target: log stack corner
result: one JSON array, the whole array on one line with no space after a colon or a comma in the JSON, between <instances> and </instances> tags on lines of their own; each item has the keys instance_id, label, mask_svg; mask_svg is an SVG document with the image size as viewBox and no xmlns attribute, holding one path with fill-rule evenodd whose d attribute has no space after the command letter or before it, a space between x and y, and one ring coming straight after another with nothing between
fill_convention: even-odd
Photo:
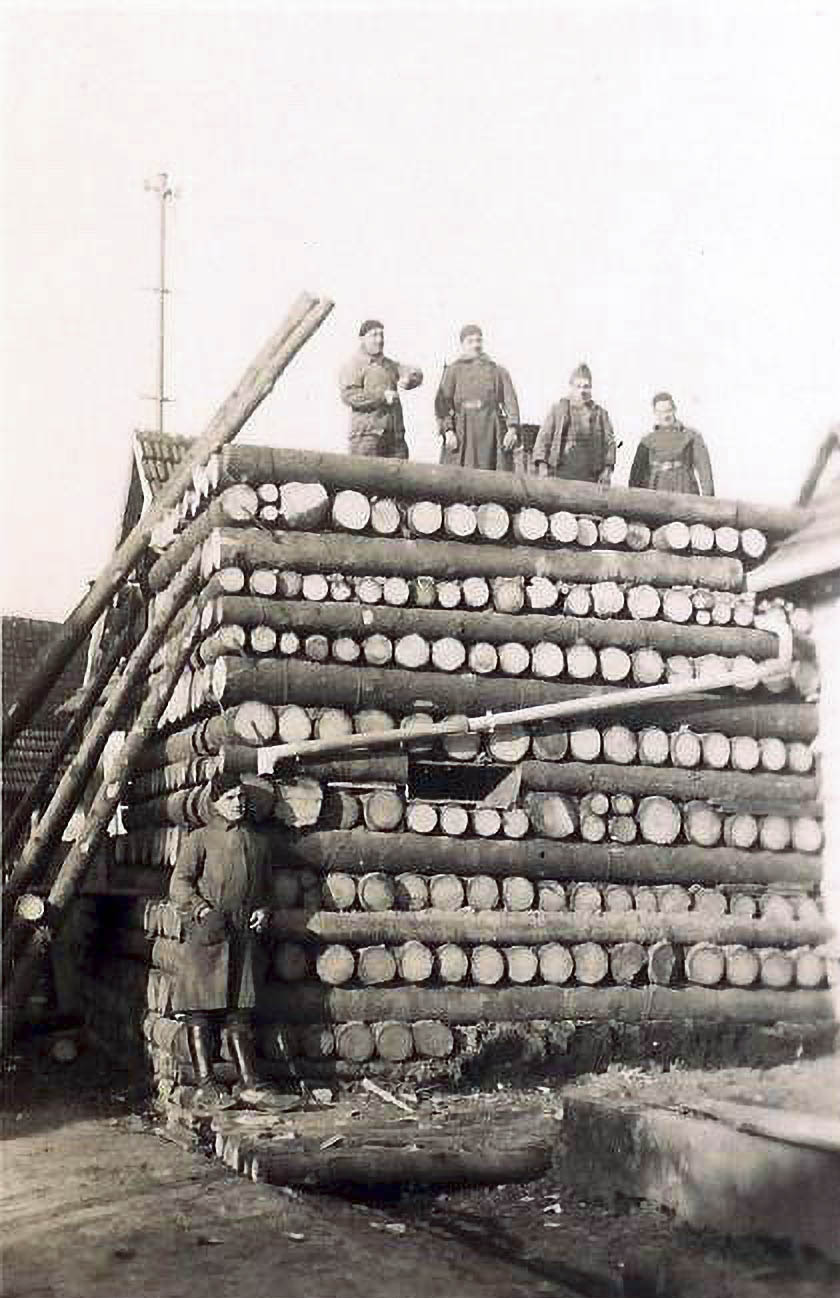
<instances>
[{"instance_id":1,"label":"log stack corner","mask_svg":"<svg viewBox=\"0 0 840 1298\"><path fill-rule=\"evenodd\" d=\"M803 521L800 514L711 499L238 445L213 456L159 533L143 577L152 608L189 564L201 571L194 588L201 631L156 732L143 748L110 842L100 940L84 979L86 1010L98 1036L120 1053L143 1054L164 1097L192 1083L182 1027L170 1010L183 924L165 894L181 841L208 813L208 782L221 769L243 774L275 860L271 974L259 1012L265 1067L282 1073L285 1047L312 1078L460 1067L502 1032L552 1043L592 1023L620 1050L622 1036L706 1029L733 1043L742 1029L818 1036L832 1025L829 984L837 965L821 903L822 804L815 759L817 675L806 610L778 605L794 629L795 658L787 675L758 681L750 674L777 655L778 638L762 626L748 573ZM669 682L712 679L734 671L739 686L654 707L470 733L458 719ZM338 745L316 759L265 766L265 750L315 738ZM391 732L415 736L411 744L340 748L344 737ZM180 648L174 639L158 651L150 676L171 666ZM452 731L417 744L416 733L448 718Z\"/></svg>"}]
</instances>

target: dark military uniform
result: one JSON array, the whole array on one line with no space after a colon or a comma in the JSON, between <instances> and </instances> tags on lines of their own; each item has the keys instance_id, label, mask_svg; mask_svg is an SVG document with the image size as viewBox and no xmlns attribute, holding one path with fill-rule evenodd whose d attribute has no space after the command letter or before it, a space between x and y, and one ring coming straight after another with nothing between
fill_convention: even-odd
<instances>
[{"instance_id":1,"label":"dark military uniform","mask_svg":"<svg viewBox=\"0 0 840 1298\"><path fill-rule=\"evenodd\" d=\"M443 445L439 462L471 468L512 471L513 455L502 448L508 428L518 427L520 420L517 396L509 372L482 353L475 357L462 357L445 367L436 398L435 408L441 434L449 430L454 431L458 440L457 449L450 451Z\"/></svg>"},{"instance_id":2,"label":"dark military uniform","mask_svg":"<svg viewBox=\"0 0 840 1298\"><path fill-rule=\"evenodd\" d=\"M272 897L267 842L245 823L230 824L218 816L208 825L191 832L183 845L170 882L170 897L188 923L181 961L173 992L173 1008L176 1012L247 1011L253 1009L262 972L262 955L258 939L249 926L252 911L268 906ZM197 912L207 904L213 909L199 921L196 917Z\"/></svg>"},{"instance_id":3,"label":"dark military uniform","mask_svg":"<svg viewBox=\"0 0 840 1298\"><path fill-rule=\"evenodd\" d=\"M708 495L714 495L714 486L710 458L703 438L697 431L677 423L673 427L658 426L639 443L630 472L629 485L663 491Z\"/></svg>"}]
</instances>

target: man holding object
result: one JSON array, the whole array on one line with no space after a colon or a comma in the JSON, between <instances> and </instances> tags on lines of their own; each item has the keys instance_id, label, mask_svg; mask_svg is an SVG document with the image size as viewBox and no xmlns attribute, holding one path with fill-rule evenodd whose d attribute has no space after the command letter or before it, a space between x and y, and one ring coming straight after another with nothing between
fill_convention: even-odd
<instances>
[{"instance_id":1,"label":"man holding object","mask_svg":"<svg viewBox=\"0 0 840 1298\"><path fill-rule=\"evenodd\" d=\"M419 368L401 364L384 355L384 326L379 320L367 319L360 327L360 349L342 369L339 382L341 399L352 410L349 440L350 454L405 459L409 458L403 415L398 389L410 390L422 384L423 375Z\"/></svg>"},{"instance_id":2,"label":"man holding object","mask_svg":"<svg viewBox=\"0 0 840 1298\"><path fill-rule=\"evenodd\" d=\"M216 777L211 787L212 821L190 833L182 847L170 881L169 896L186 922L186 933L173 992L173 1009L186 1023L190 1059L196 1076L195 1109L202 1112L230 1106L238 1100L244 1106L271 1109L290 1107L288 1096L282 1096L257 1076L252 1020L264 957L258 939L269 931L270 919L271 878L266 841L247 824L245 793L236 777ZM240 1080L232 1095L213 1075L213 1045L216 1032L224 1027Z\"/></svg>"}]
</instances>

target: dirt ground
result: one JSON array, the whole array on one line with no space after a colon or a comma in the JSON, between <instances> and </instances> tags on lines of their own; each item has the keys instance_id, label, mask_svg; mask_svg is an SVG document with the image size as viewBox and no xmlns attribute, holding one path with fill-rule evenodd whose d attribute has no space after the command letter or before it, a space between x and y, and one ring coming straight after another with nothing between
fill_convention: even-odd
<instances>
[{"instance_id":1,"label":"dirt ground","mask_svg":"<svg viewBox=\"0 0 840 1298\"><path fill-rule=\"evenodd\" d=\"M660 1211L630 1202L603 1205L580 1202L551 1176L527 1185L395 1195L386 1201L297 1193L255 1184L236 1176L216 1160L164 1140L131 1080L88 1050L72 1065L52 1064L36 1041L15 1057L5 1077L2 1176L2 1298L192 1298L205 1287L216 1298L269 1298L274 1292L292 1298L442 1298L531 1298L536 1295L715 1298L826 1298L840 1291L840 1270L817 1258L759 1242L730 1242L681 1227ZM488 1098L461 1094L450 1105L467 1111ZM556 1108L557 1095L545 1097Z\"/></svg>"}]
</instances>

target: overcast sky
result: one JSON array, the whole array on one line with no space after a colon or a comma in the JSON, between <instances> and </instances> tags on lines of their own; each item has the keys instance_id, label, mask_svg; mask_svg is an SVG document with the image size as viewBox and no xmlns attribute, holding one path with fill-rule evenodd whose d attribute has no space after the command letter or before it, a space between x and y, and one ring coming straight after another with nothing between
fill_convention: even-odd
<instances>
[{"instance_id":1,"label":"overcast sky","mask_svg":"<svg viewBox=\"0 0 840 1298\"><path fill-rule=\"evenodd\" d=\"M182 190L171 220L168 430L197 435L302 288L335 298L337 308L242 435L255 441L343 450L348 417L337 398L336 371L355 346L362 317L383 317L390 354L423 367L427 382L404 400L413 457L435 459L433 389L465 319L483 323L487 350L511 370L526 421L539 421L583 358L623 443L615 481L625 482L635 441L649 427L651 394L666 386L709 443L720 494L792 500L830 423L840 417L840 94L840 4L572 0L551 4L281 4L211 6L4 6L4 330L2 611L61 618L107 558L121 514L134 428L153 423L156 374L155 298L158 217L143 179L167 169Z\"/></svg>"}]
</instances>

